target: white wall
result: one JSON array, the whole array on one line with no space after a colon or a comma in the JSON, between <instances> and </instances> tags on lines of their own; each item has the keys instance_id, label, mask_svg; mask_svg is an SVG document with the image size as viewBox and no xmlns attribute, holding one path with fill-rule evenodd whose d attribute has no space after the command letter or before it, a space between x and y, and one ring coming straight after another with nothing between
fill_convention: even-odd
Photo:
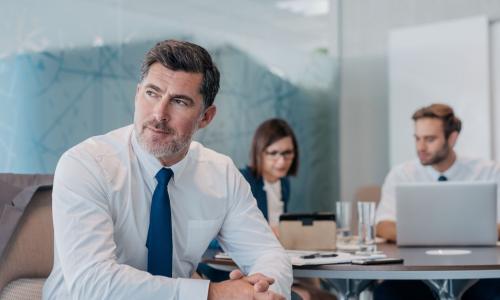
<instances>
[{"instance_id":1,"label":"white wall","mask_svg":"<svg viewBox=\"0 0 500 300\"><path fill-rule=\"evenodd\" d=\"M500 25L500 21L496 21L490 25L490 38L491 44L490 53L492 54L490 58L492 67L491 70L491 93L493 101L492 104L492 135L494 139L493 148L493 155L495 160L500 160ZM499 117L493 117L498 115Z\"/></svg>"},{"instance_id":2,"label":"white wall","mask_svg":"<svg viewBox=\"0 0 500 300\"><path fill-rule=\"evenodd\" d=\"M491 112L489 26L488 19L483 16L434 23L391 30L389 38L389 99L390 165L393 166L415 158L414 133L413 121L409 117L418 109L433 103L444 103L451 106L464 125L455 148L460 155L488 159L492 158Z\"/></svg>"},{"instance_id":3,"label":"white wall","mask_svg":"<svg viewBox=\"0 0 500 300\"><path fill-rule=\"evenodd\" d=\"M342 0L341 4L341 51L342 55L340 117L341 199L351 200L357 187L370 184L382 184L385 176L389 169L389 139L388 74L387 59L389 30L396 28L456 19L485 14L491 19L500 19L500 1L496 0Z\"/></svg>"}]
</instances>

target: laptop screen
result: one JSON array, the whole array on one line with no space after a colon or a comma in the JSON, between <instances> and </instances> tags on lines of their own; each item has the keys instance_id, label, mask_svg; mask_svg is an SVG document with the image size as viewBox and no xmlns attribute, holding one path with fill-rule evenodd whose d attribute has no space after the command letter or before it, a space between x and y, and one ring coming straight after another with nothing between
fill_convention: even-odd
<instances>
[{"instance_id":1,"label":"laptop screen","mask_svg":"<svg viewBox=\"0 0 500 300\"><path fill-rule=\"evenodd\" d=\"M430 183L399 184L396 189L397 244L403 246L454 246L495 245L497 240L497 184L493 182L434 182Z\"/></svg>"}]
</instances>

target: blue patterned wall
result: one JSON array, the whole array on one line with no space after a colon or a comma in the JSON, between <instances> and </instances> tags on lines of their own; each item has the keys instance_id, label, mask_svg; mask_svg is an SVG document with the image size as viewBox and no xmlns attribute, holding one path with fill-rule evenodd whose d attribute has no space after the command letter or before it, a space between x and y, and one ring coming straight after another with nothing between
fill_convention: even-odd
<instances>
[{"instance_id":1,"label":"blue patterned wall","mask_svg":"<svg viewBox=\"0 0 500 300\"><path fill-rule=\"evenodd\" d=\"M90 136L103 133L133 122L133 102L141 60L144 54L154 43L146 42L122 45L17 55L0 60L0 172L34 173L52 173L59 157L67 149ZM243 52L230 46L225 45L209 48L221 71L222 76L221 89L216 101L218 109L217 116L210 126L197 134L196 139L207 146L232 157L238 166L244 166L248 160L248 151L254 130L264 120L277 116L288 120L296 132L300 146L300 174L292 180L291 210L331 210L338 193L338 142L337 114L338 92L331 90L316 90L301 88L275 75L266 68L260 65Z\"/></svg>"}]
</instances>

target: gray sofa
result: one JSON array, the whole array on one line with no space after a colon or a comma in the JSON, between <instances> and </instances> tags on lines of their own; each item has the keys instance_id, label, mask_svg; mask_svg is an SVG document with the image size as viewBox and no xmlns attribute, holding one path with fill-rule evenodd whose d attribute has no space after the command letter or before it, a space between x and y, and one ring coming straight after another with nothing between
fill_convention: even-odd
<instances>
[{"instance_id":1,"label":"gray sofa","mask_svg":"<svg viewBox=\"0 0 500 300\"><path fill-rule=\"evenodd\" d=\"M54 178L50 175L0 174L0 224L1 230L0 242L4 243L4 247L0 247L0 300L15 299L41 299L41 293L44 281L52 269L53 261L53 232L51 202L51 185ZM31 197L20 204L13 202L19 194L31 187L34 192ZM40 185L44 186L40 189L36 188Z\"/></svg>"}]
</instances>

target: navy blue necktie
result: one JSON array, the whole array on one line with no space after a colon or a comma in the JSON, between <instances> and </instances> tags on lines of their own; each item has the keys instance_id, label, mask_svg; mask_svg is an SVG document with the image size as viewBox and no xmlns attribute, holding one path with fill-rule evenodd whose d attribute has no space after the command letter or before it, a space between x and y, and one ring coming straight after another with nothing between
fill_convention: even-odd
<instances>
[{"instance_id":1,"label":"navy blue necktie","mask_svg":"<svg viewBox=\"0 0 500 300\"><path fill-rule=\"evenodd\" d=\"M442 175L441 174L438 178L438 181L447 181L448 180L446 176Z\"/></svg>"},{"instance_id":2,"label":"navy blue necktie","mask_svg":"<svg viewBox=\"0 0 500 300\"><path fill-rule=\"evenodd\" d=\"M162 168L155 176L158 182L158 184L153 194L150 216L150 221L146 245L148 249L148 264L147 271L153 275L160 275L168 277L172 277L172 260L173 254L172 233L171 210L167 186L170 179L173 175L172 169Z\"/></svg>"}]
</instances>

